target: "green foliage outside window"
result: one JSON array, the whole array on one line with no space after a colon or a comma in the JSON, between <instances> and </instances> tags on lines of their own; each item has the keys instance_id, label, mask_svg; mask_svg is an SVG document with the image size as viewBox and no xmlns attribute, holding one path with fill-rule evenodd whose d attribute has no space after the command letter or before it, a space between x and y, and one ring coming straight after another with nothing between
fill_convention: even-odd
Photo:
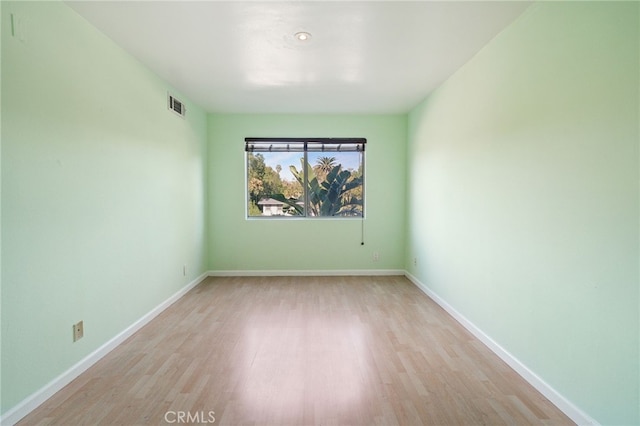
<instances>
[{"instance_id":1,"label":"green foliage outside window","mask_svg":"<svg viewBox=\"0 0 640 426\"><path fill-rule=\"evenodd\" d=\"M344 160L331 156L318 157L313 167L306 161L306 198L305 194L305 158L300 152L300 171L292 164L288 168L293 179L289 180L280 178L282 168L279 164L274 168L266 164L264 154L247 153L248 179L248 216L253 217L258 216L363 217L363 170L360 152L347 152L345 153L335 153ZM347 156L358 156L359 167L347 169L343 163Z\"/></svg>"}]
</instances>

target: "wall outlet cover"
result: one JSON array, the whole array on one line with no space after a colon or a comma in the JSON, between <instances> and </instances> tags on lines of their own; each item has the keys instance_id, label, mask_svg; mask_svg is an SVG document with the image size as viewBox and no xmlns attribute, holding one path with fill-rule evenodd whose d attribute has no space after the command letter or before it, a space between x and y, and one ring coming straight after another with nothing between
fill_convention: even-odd
<instances>
[{"instance_id":1,"label":"wall outlet cover","mask_svg":"<svg viewBox=\"0 0 640 426\"><path fill-rule=\"evenodd\" d=\"M75 342L83 337L84 332L83 331L83 321L81 321L73 325L73 341Z\"/></svg>"}]
</instances>

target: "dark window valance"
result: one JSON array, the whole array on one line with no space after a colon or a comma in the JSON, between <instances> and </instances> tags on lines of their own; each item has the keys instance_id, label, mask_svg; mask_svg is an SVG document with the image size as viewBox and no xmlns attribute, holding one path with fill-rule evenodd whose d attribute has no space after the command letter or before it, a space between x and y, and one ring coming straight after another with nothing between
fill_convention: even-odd
<instances>
[{"instance_id":1,"label":"dark window valance","mask_svg":"<svg viewBox=\"0 0 640 426\"><path fill-rule=\"evenodd\" d=\"M247 137L245 140L245 151L250 152L319 152L325 151L332 152L362 152L365 150L366 138L255 138Z\"/></svg>"}]
</instances>

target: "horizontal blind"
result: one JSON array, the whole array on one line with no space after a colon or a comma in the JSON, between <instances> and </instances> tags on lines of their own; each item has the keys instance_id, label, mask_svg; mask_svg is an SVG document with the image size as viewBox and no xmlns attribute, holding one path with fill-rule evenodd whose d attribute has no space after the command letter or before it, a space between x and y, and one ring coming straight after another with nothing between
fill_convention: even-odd
<instances>
[{"instance_id":1,"label":"horizontal blind","mask_svg":"<svg viewBox=\"0 0 640 426\"><path fill-rule=\"evenodd\" d=\"M326 152L362 152L365 150L366 138L251 138L247 137L245 140L245 151L250 152Z\"/></svg>"}]
</instances>

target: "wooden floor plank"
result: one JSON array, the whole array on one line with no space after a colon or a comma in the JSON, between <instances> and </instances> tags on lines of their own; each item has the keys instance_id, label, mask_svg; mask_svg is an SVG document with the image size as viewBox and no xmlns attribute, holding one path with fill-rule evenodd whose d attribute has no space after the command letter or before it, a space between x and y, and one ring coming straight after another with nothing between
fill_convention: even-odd
<instances>
[{"instance_id":1,"label":"wooden floor plank","mask_svg":"<svg viewBox=\"0 0 640 426\"><path fill-rule=\"evenodd\" d=\"M209 412L215 412L215 425L497 425L530 424L573 425L569 419L404 277L210 277L21 421L19 425L140 424L168 424L179 412L188 413L191 424L210 424Z\"/></svg>"}]
</instances>

